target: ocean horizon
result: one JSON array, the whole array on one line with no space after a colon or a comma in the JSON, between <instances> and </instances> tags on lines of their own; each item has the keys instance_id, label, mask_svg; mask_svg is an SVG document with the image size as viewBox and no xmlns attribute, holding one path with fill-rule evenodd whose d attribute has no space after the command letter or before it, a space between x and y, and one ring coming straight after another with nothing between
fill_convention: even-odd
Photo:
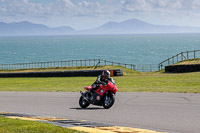
<instances>
[{"instance_id":1,"label":"ocean horizon","mask_svg":"<svg viewBox=\"0 0 200 133\"><path fill-rule=\"evenodd\" d=\"M170 57L175 55L181 52L187 51L198 50L200 49L200 34L188 34L147 34L125 35L83 35L49 36L0 36L0 64L30 63L35 62L61 61L70 60L102 59L116 62L134 64L158 64L163 61Z\"/></svg>"}]
</instances>

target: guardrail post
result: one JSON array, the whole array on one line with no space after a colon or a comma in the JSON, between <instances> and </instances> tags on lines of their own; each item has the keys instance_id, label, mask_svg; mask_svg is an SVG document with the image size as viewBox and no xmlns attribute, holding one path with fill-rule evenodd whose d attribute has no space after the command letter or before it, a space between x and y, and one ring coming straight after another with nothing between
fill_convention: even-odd
<instances>
[{"instance_id":1,"label":"guardrail post","mask_svg":"<svg viewBox=\"0 0 200 133\"><path fill-rule=\"evenodd\" d=\"M99 58L99 66L101 66L101 60Z\"/></svg>"},{"instance_id":2,"label":"guardrail post","mask_svg":"<svg viewBox=\"0 0 200 133\"><path fill-rule=\"evenodd\" d=\"M181 52L181 58L183 62L183 52Z\"/></svg>"},{"instance_id":3,"label":"guardrail post","mask_svg":"<svg viewBox=\"0 0 200 133\"><path fill-rule=\"evenodd\" d=\"M177 64L178 62L178 54L177 56Z\"/></svg>"},{"instance_id":4,"label":"guardrail post","mask_svg":"<svg viewBox=\"0 0 200 133\"><path fill-rule=\"evenodd\" d=\"M194 60L196 57L196 51L194 49Z\"/></svg>"},{"instance_id":5,"label":"guardrail post","mask_svg":"<svg viewBox=\"0 0 200 133\"><path fill-rule=\"evenodd\" d=\"M64 67L67 67L67 61L64 61Z\"/></svg>"}]
</instances>

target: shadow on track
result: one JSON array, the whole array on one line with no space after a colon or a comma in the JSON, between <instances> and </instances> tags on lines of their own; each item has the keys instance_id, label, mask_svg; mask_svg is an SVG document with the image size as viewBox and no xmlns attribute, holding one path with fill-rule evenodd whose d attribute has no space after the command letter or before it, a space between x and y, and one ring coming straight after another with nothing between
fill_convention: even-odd
<instances>
[{"instance_id":1,"label":"shadow on track","mask_svg":"<svg viewBox=\"0 0 200 133\"><path fill-rule=\"evenodd\" d=\"M80 110L100 110L105 108L95 107L91 107L89 108L71 108L69 109Z\"/></svg>"}]
</instances>

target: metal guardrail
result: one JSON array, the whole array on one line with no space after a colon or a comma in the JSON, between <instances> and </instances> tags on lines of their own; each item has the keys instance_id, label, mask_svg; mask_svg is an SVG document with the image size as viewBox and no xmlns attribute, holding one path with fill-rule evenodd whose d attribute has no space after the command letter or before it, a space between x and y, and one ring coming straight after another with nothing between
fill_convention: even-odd
<instances>
[{"instance_id":1,"label":"metal guardrail","mask_svg":"<svg viewBox=\"0 0 200 133\"><path fill-rule=\"evenodd\" d=\"M100 59L91 59L89 60L75 60L63 61L59 61L43 62L26 63L9 64L0 64L0 70L13 70L30 69L34 69L51 68L55 68L72 67L76 67L91 66L95 66L96 64L99 60Z\"/></svg>"},{"instance_id":2,"label":"metal guardrail","mask_svg":"<svg viewBox=\"0 0 200 133\"><path fill-rule=\"evenodd\" d=\"M61 61L43 62L26 63L8 64L0 64L0 70L16 70L31 69L35 69L52 68L58 68L75 67L96 67L109 65L114 66L123 66L123 67L138 71L144 72L151 71L158 71L159 68L157 64L141 64L137 65L133 64L129 64L121 63L110 61L99 59L90 59L86 60L75 60Z\"/></svg>"},{"instance_id":3,"label":"metal guardrail","mask_svg":"<svg viewBox=\"0 0 200 133\"><path fill-rule=\"evenodd\" d=\"M171 57L160 63L159 64L159 70L163 69L165 66L170 65L177 63L181 61L184 61L189 59L193 59L200 58L200 50L193 50L195 51L190 51L182 52L176 55Z\"/></svg>"},{"instance_id":4,"label":"metal guardrail","mask_svg":"<svg viewBox=\"0 0 200 133\"><path fill-rule=\"evenodd\" d=\"M165 67L165 66L177 63L181 61L187 60L190 59L200 58L200 50L193 50L195 51L190 51L182 52L176 55L171 57L164 61L158 64L129 64L121 63L99 59L78 60L59 61L45 62L24 63L10 64L0 64L0 70L15 70L30 69L34 69L53 68L57 68L76 67L94 67L110 65L113 66L123 66L123 67L138 71L142 72L146 72L159 71Z\"/></svg>"}]
</instances>

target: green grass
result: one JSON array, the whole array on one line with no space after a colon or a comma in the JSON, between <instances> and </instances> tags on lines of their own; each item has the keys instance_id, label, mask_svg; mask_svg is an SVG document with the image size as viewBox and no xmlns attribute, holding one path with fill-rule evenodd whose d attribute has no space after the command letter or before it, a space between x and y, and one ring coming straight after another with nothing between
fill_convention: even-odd
<instances>
[{"instance_id":1,"label":"green grass","mask_svg":"<svg viewBox=\"0 0 200 133\"><path fill-rule=\"evenodd\" d=\"M84 133L82 132L77 131L69 129L68 129L61 127L46 123L39 122L33 121L28 121L15 119L11 119L0 116L0 132L3 133Z\"/></svg>"},{"instance_id":2,"label":"green grass","mask_svg":"<svg viewBox=\"0 0 200 133\"><path fill-rule=\"evenodd\" d=\"M178 63L172 65L187 65L196 64L200 64L200 58L195 58L197 59L190 59L183 61L178 62Z\"/></svg>"},{"instance_id":3,"label":"green grass","mask_svg":"<svg viewBox=\"0 0 200 133\"><path fill-rule=\"evenodd\" d=\"M115 81L118 88L119 92L168 92L191 93L200 93L200 72L187 73L177 74L169 74L161 72L152 72L142 73L138 72L125 68L123 68L124 73L124 76L116 77L114 77ZM87 86L92 84L96 79L96 77L61 77L57 78L53 77L54 78L0 78L0 91L57 91L76 92L82 90L84 86ZM123 67L112 67L106 68L102 67L101 69L104 69L121 68Z\"/></svg>"},{"instance_id":4,"label":"green grass","mask_svg":"<svg viewBox=\"0 0 200 133\"><path fill-rule=\"evenodd\" d=\"M92 70L96 69L95 70L106 69L120 69L124 67L118 66L111 66L107 65L109 66L99 66L96 68L94 67L96 66L81 67L67 67L51 68L46 68L32 69L28 69L12 70L0 70L0 73L4 73L17 72L37 72L52 71L64 71L79 70Z\"/></svg>"},{"instance_id":5,"label":"green grass","mask_svg":"<svg viewBox=\"0 0 200 133\"><path fill-rule=\"evenodd\" d=\"M137 75L131 76L125 76L121 78L115 78L115 80L117 84L120 91L125 92L170 92L189 93L200 93L200 72L197 72L195 73L174 74L156 73L145 73Z\"/></svg>"}]
</instances>

